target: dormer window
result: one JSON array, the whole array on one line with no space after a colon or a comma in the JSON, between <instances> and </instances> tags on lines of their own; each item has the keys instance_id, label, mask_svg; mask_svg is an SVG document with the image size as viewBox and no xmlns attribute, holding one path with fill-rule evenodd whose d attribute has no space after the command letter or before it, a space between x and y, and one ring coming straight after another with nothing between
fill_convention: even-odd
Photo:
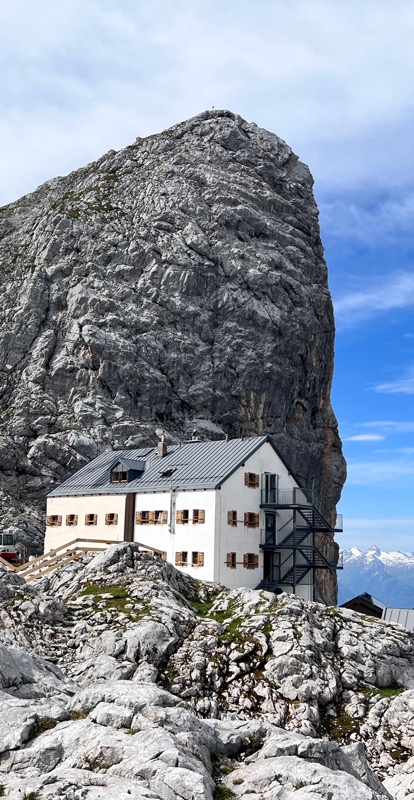
<instances>
[{"instance_id":1,"label":"dormer window","mask_svg":"<svg viewBox=\"0 0 414 800\"><path fill-rule=\"evenodd\" d=\"M140 459L133 459L121 457L110 466L110 477L111 483L116 484L129 483L141 477L146 467L145 461Z\"/></svg>"},{"instance_id":2,"label":"dormer window","mask_svg":"<svg viewBox=\"0 0 414 800\"><path fill-rule=\"evenodd\" d=\"M113 471L111 474L111 479L112 483L124 483L128 482L128 472L126 471Z\"/></svg>"}]
</instances>

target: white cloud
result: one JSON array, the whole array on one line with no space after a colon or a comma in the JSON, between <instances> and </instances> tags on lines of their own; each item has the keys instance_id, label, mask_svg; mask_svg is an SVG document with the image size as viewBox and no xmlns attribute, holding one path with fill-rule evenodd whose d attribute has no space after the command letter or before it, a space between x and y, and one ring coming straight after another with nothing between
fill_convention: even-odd
<instances>
[{"instance_id":1,"label":"white cloud","mask_svg":"<svg viewBox=\"0 0 414 800\"><path fill-rule=\"evenodd\" d=\"M384 440L385 436L381 434L356 434L358 435L349 436L344 438L344 441L369 442Z\"/></svg>"},{"instance_id":2,"label":"white cloud","mask_svg":"<svg viewBox=\"0 0 414 800\"><path fill-rule=\"evenodd\" d=\"M394 394L414 394L414 367L405 377L397 379L394 381L382 383L375 386L375 391L379 393Z\"/></svg>"},{"instance_id":3,"label":"white cloud","mask_svg":"<svg viewBox=\"0 0 414 800\"><path fill-rule=\"evenodd\" d=\"M407 486L412 488L414 473L414 459L410 458L410 454L399 457L394 457L387 459L373 459L361 461L347 460L347 484L356 486L380 486L384 485L389 486L396 483L399 487Z\"/></svg>"},{"instance_id":4,"label":"white cloud","mask_svg":"<svg viewBox=\"0 0 414 800\"><path fill-rule=\"evenodd\" d=\"M44 0L38 5L21 0L3 0L0 9L0 65L4 79L0 93L2 110L0 183L5 201L34 188L39 181L81 165L113 147L120 147L138 136L152 133L209 107L227 107L283 136L310 165L322 191L358 184L373 187L408 185L414 173L414 154L411 142L414 9L409 0L395 0L392 5L369 0L364 3L322 0L266 0L253 6L250 0L200 0L197 4L188 0L140 2L125 0L59 0Z\"/></svg>"},{"instance_id":5,"label":"white cloud","mask_svg":"<svg viewBox=\"0 0 414 800\"><path fill-rule=\"evenodd\" d=\"M375 193L367 196L358 192L350 197L345 191L341 197L331 201L323 200L319 203L323 228L328 231L329 235L342 239L349 239L351 231L353 241L372 247L377 247L379 242L386 242L393 241L405 234L411 236L414 213L414 191L390 187L390 192L397 192L385 198L380 197L375 200Z\"/></svg>"},{"instance_id":6,"label":"white cloud","mask_svg":"<svg viewBox=\"0 0 414 800\"><path fill-rule=\"evenodd\" d=\"M376 278L375 283L371 280L370 286L366 286L334 300L335 318L339 328L352 327L381 314L398 309L407 308L414 305L414 272L401 271L393 273L388 279Z\"/></svg>"},{"instance_id":7,"label":"white cloud","mask_svg":"<svg viewBox=\"0 0 414 800\"><path fill-rule=\"evenodd\" d=\"M386 433L393 433L397 434L414 433L414 421L373 420L357 424L360 427L382 429Z\"/></svg>"}]
</instances>

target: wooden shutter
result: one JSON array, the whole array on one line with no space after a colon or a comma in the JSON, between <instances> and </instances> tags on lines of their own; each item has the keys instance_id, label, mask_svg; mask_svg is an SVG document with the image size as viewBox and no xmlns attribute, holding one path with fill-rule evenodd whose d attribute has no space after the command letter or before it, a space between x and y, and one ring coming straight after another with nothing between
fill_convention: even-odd
<instances>
[{"instance_id":1,"label":"wooden shutter","mask_svg":"<svg viewBox=\"0 0 414 800\"><path fill-rule=\"evenodd\" d=\"M142 518L142 512L138 511L136 513L136 524L141 524Z\"/></svg>"},{"instance_id":2,"label":"wooden shutter","mask_svg":"<svg viewBox=\"0 0 414 800\"><path fill-rule=\"evenodd\" d=\"M167 524L168 520L168 513L167 511L163 511L162 514L162 521L161 519L162 524Z\"/></svg>"},{"instance_id":3,"label":"wooden shutter","mask_svg":"<svg viewBox=\"0 0 414 800\"><path fill-rule=\"evenodd\" d=\"M255 487L259 487L259 475L257 474L255 474L255 480L254 485Z\"/></svg>"},{"instance_id":4,"label":"wooden shutter","mask_svg":"<svg viewBox=\"0 0 414 800\"><path fill-rule=\"evenodd\" d=\"M176 552L175 557L175 565L178 566L182 565L182 553L180 552Z\"/></svg>"},{"instance_id":5,"label":"wooden shutter","mask_svg":"<svg viewBox=\"0 0 414 800\"><path fill-rule=\"evenodd\" d=\"M228 525L233 525L233 513L232 511L228 511Z\"/></svg>"},{"instance_id":6,"label":"wooden shutter","mask_svg":"<svg viewBox=\"0 0 414 800\"><path fill-rule=\"evenodd\" d=\"M182 524L183 522L183 512L182 510L178 510L176 513L176 520L177 524Z\"/></svg>"},{"instance_id":7,"label":"wooden shutter","mask_svg":"<svg viewBox=\"0 0 414 800\"><path fill-rule=\"evenodd\" d=\"M250 473L246 472L244 474L244 484L247 486L249 486L249 474Z\"/></svg>"},{"instance_id":8,"label":"wooden shutter","mask_svg":"<svg viewBox=\"0 0 414 800\"><path fill-rule=\"evenodd\" d=\"M254 554L254 560L253 558L254 564L254 568L257 568L259 565L259 558L258 554Z\"/></svg>"},{"instance_id":9,"label":"wooden shutter","mask_svg":"<svg viewBox=\"0 0 414 800\"><path fill-rule=\"evenodd\" d=\"M255 513L257 514L254 514L254 527L259 527L259 513Z\"/></svg>"},{"instance_id":10,"label":"wooden shutter","mask_svg":"<svg viewBox=\"0 0 414 800\"><path fill-rule=\"evenodd\" d=\"M243 557L243 565L246 569L248 567L249 563L249 561L248 554L244 554Z\"/></svg>"},{"instance_id":11,"label":"wooden shutter","mask_svg":"<svg viewBox=\"0 0 414 800\"><path fill-rule=\"evenodd\" d=\"M198 566L204 566L204 553L202 552L198 552L198 555L197 560Z\"/></svg>"},{"instance_id":12,"label":"wooden shutter","mask_svg":"<svg viewBox=\"0 0 414 800\"><path fill-rule=\"evenodd\" d=\"M244 525L247 527L249 524L249 512L245 512L244 515Z\"/></svg>"},{"instance_id":13,"label":"wooden shutter","mask_svg":"<svg viewBox=\"0 0 414 800\"><path fill-rule=\"evenodd\" d=\"M62 524L62 517L60 514L57 518L57 523L55 523L59 526L63 525Z\"/></svg>"},{"instance_id":14,"label":"wooden shutter","mask_svg":"<svg viewBox=\"0 0 414 800\"><path fill-rule=\"evenodd\" d=\"M161 557L163 561L167 561L167 553L166 551L162 551L161 556Z\"/></svg>"},{"instance_id":15,"label":"wooden shutter","mask_svg":"<svg viewBox=\"0 0 414 800\"><path fill-rule=\"evenodd\" d=\"M150 524L154 524L155 520L155 512L153 511L149 511L149 514L148 521Z\"/></svg>"},{"instance_id":16,"label":"wooden shutter","mask_svg":"<svg viewBox=\"0 0 414 800\"><path fill-rule=\"evenodd\" d=\"M50 515L46 517L46 524L47 526L51 526L52 524L52 519Z\"/></svg>"},{"instance_id":17,"label":"wooden shutter","mask_svg":"<svg viewBox=\"0 0 414 800\"><path fill-rule=\"evenodd\" d=\"M205 510L199 510L198 515L198 520L199 524L201 524L205 522Z\"/></svg>"}]
</instances>

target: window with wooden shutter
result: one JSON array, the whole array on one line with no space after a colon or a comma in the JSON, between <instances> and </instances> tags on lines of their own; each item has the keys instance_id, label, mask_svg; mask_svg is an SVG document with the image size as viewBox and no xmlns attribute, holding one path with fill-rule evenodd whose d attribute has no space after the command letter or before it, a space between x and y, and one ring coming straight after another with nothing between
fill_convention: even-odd
<instances>
[{"instance_id":1,"label":"window with wooden shutter","mask_svg":"<svg viewBox=\"0 0 414 800\"><path fill-rule=\"evenodd\" d=\"M88 526L92 526L97 524L97 514L86 514L85 517L85 525Z\"/></svg>"},{"instance_id":2,"label":"window with wooden shutter","mask_svg":"<svg viewBox=\"0 0 414 800\"><path fill-rule=\"evenodd\" d=\"M259 565L259 558L258 554L252 553L245 553L243 556L243 566L248 569L254 569L258 567Z\"/></svg>"},{"instance_id":3,"label":"window with wooden shutter","mask_svg":"<svg viewBox=\"0 0 414 800\"><path fill-rule=\"evenodd\" d=\"M176 515L176 520L177 524L188 524L189 522L189 512L188 508L183 510L177 510Z\"/></svg>"},{"instance_id":4,"label":"window with wooden shutter","mask_svg":"<svg viewBox=\"0 0 414 800\"><path fill-rule=\"evenodd\" d=\"M227 567L232 568L236 568L236 553L234 552L230 552L232 553L227 553L226 562Z\"/></svg>"},{"instance_id":5,"label":"window with wooden shutter","mask_svg":"<svg viewBox=\"0 0 414 800\"><path fill-rule=\"evenodd\" d=\"M229 511L228 512L228 525L233 526L237 526L237 511L235 510L231 510Z\"/></svg>"},{"instance_id":6,"label":"window with wooden shutter","mask_svg":"<svg viewBox=\"0 0 414 800\"><path fill-rule=\"evenodd\" d=\"M54 527L61 526L62 524L62 516L58 515L48 515L46 519L46 525L49 526Z\"/></svg>"},{"instance_id":7,"label":"window with wooden shutter","mask_svg":"<svg viewBox=\"0 0 414 800\"><path fill-rule=\"evenodd\" d=\"M66 526L76 526L78 523L78 515L74 514L68 514L70 515L66 515Z\"/></svg>"},{"instance_id":8,"label":"window with wooden shutter","mask_svg":"<svg viewBox=\"0 0 414 800\"><path fill-rule=\"evenodd\" d=\"M168 520L168 515L167 511L157 510L154 513L154 524L166 524Z\"/></svg>"},{"instance_id":9,"label":"window with wooden shutter","mask_svg":"<svg viewBox=\"0 0 414 800\"><path fill-rule=\"evenodd\" d=\"M246 472L245 474L244 472L244 482L245 486L247 486L251 488L254 488L259 487L260 477L258 474L250 472Z\"/></svg>"},{"instance_id":10,"label":"window with wooden shutter","mask_svg":"<svg viewBox=\"0 0 414 800\"><path fill-rule=\"evenodd\" d=\"M252 528L259 527L259 514L254 512L245 512L244 517L244 525L247 527Z\"/></svg>"},{"instance_id":11,"label":"window with wooden shutter","mask_svg":"<svg viewBox=\"0 0 414 800\"><path fill-rule=\"evenodd\" d=\"M118 522L118 514L116 513L109 513L105 514L105 524L108 525L116 525Z\"/></svg>"},{"instance_id":12,"label":"window with wooden shutter","mask_svg":"<svg viewBox=\"0 0 414 800\"><path fill-rule=\"evenodd\" d=\"M178 566L187 566L188 560L188 555L187 551L182 551L184 552L176 552L175 557L175 565Z\"/></svg>"},{"instance_id":13,"label":"window with wooden shutter","mask_svg":"<svg viewBox=\"0 0 414 800\"><path fill-rule=\"evenodd\" d=\"M204 566L204 552L194 551L192 553L192 566L201 567L199 566Z\"/></svg>"},{"instance_id":14,"label":"window with wooden shutter","mask_svg":"<svg viewBox=\"0 0 414 800\"><path fill-rule=\"evenodd\" d=\"M205 511L200 509L194 509L193 512L193 516L192 520L193 524L201 524L205 522Z\"/></svg>"}]
</instances>

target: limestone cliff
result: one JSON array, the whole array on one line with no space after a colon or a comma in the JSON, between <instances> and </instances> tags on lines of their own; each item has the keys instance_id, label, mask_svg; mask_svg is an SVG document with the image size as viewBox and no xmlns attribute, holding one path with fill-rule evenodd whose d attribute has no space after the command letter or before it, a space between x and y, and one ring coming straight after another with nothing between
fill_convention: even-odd
<instances>
[{"instance_id":1,"label":"limestone cliff","mask_svg":"<svg viewBox=\"0 0 414 800\"><path fill-rule=\"evenodd\" d=\"M141 139L118 153L112 151L79 171L44 184L35 192L0 210L1 310L0 364L1 368L1 421L0 466L3 472L3 523L40 542L42 499L47 491L107 445L126 446L155 440L154 427L161 425L175 441L196 427L201 435L273 433L278 447L304 486L313 486L324 514L332 514L344 481L344 463L330 399L333 358L334 323L310 171L281 139L227 111L209 111L153 137ZM320 589L327 599L335 598L334 583Z\"/></svg>"}]
</instances>

